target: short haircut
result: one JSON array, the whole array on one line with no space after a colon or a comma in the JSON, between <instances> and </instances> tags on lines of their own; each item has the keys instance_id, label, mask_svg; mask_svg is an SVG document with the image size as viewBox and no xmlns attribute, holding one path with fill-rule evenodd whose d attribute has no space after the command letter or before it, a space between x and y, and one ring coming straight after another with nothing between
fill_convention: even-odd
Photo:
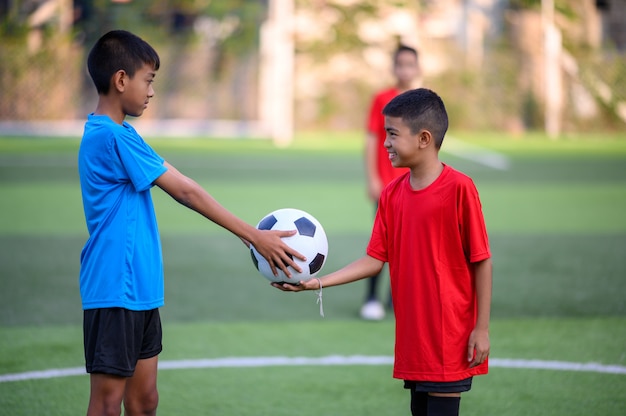
<instances>
[{"instance_id":1,"label":"short haircut","mask_svg":"<svg viewBox=\"0 0 626 416\"><path fill-rule=\"evenodd\" d=\"M151 65L155 70L159 70L160 62L158 54L149 44L137 36L127 31L121 30L114 30L105 34L98 40L89 53L87 63L89 73L94 83L98 93L105 95L109 92L111 79L116 72L123 69L131 79L139 69L145 64Z\"/></svg>"},{"instance_id":2,"label":"short haircut","mask_svg":"<svg viewBox=\"0 0 626 416\"><path fill-rule=\"evenodd\" d=\"M398 56L403 53L407 52L412 54L414 55L416 60L417 60L419 56L417 51L416 49L406 45L400 44L395 51L393 55L393 59L394 65L397 65Z\"/></svg>"},{"instance_id":3,"label":"short haircut","mask_svg":"<svg viewBox=\"0 0 626 416\"><path fill-rule=\"evenodd\" d=\"M442 100L434 91L424 88L419 88L404 92L393 99L383 108L383 115L391 117L399 117L408 126L412 134L416 134L421 130L428 130L432 135L435 141L436 148L440 148L446 132L448 128L448 115Z\"/></svg>"}]
</instances>

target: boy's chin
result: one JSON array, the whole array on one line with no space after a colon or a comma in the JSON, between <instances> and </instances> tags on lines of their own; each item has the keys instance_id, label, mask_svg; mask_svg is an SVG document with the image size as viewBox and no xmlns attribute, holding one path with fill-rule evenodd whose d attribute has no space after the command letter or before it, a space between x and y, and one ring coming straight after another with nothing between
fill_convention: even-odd
<instances>
[{"instance_id":1,"label":"boy's chin","mask_svg":"<svg viewBox=\"0 0 626 416\"><path fill-rule=\"evenodd\" d=\"M141 116L144 112L143 110L139 112L127 113L127 116L134 117L136 118Z\"/></svg>"}]
</instances>

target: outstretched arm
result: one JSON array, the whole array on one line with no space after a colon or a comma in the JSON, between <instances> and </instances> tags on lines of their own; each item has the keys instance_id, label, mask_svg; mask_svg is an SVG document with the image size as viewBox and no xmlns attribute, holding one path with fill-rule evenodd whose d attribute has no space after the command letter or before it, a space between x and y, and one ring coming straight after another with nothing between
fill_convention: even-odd
<instances>
[{"instance_id":1,"label":"outstretched arm","mask_svg":"<svg viewBox=\"0 0 626 416\"><path fill-rule=\"evenodd\" d=\"M340 269L320 279L322 283L323 287L335 286L350 283L377 274L381 271L384 264L384 262L367 255ZM272 283L272 286L284 291L318 290L320 287L320 282L315 278L307 281L302 281L297 285Z\"/></svg>"},{"instance_id":2,"label":"outstretched arm","mask_svg":"<svg viewBox=\"0 0 626 416\"><path fill-rule=\"evenodd\" d=\"M268 260L273 273L277 274L278 267L288 276L292 276L287 267L291 266L300 273L300 267L289 257L291 255L303 260L305 259L302 255L285 244L281 238L294 235L295 231L261 231L237 217L220 204L196 182L182 174L168 162L163 162L168 170L156 180L155 184L161 188L179 203L197 212L213 222L235 234L245 242L252 243L260 254Z\"/></svg>"},{"instance_id":3,"label":"outstretched arm","mask_svg":"<svg viewBox=\"0 0 626 416\"><path fill-rule=\"evenodd\" d=\"M468 354L467 358L470 363L470 368L483 363L488 356L490 351L489 328L490 313L492 294L492 259L487 259L473 264L476 282L477 312L477 318L476 325L470 336L468 347Z\"/></svg>"}]
</instances>

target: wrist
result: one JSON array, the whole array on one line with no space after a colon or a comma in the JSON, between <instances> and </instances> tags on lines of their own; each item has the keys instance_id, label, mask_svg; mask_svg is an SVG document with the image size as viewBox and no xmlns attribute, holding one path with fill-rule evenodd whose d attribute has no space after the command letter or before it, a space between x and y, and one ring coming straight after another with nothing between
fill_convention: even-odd
<instances>
[{"instance_id":1,"label":"wrist","mask_svg":"<svg viewBox=\"0 0 626 416\"><path fill-rule=\"evenodd\" d=\"M479 325L477 324L474 329L476 331L481 331L489 333L489 329L488 325Z\"/></svg>"}]
</instances>

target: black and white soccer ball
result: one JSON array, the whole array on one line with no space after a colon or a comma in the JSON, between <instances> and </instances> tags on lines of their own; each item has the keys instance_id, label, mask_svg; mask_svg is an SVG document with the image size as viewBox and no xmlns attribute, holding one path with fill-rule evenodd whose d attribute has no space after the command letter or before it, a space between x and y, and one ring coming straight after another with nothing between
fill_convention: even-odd
<instances>
[{"instance_id":1,"label":"black and white soccer ball","mask_svg":"<svg viewBox=\"0 0 626 416\"><path fill-rule=\"evenodd\" d=\"M274 211L265 216L256 226L259 230L297 230L297 234L283 238L286 244L305 256L308 260L302 261L293 257L294 262L303 270L301 274L289 266L292 275L290 279L278 268L278 276L273 276L268 262L257 251L251 244L251 255L253 263L258 270L264 277L273 282L285 282L295 284L301 281L306 281L316 276L325 263L328 253L328 242L324 229L317 219L305 211L291 208L287 208Z\"/></svg>"}]
</instances>

